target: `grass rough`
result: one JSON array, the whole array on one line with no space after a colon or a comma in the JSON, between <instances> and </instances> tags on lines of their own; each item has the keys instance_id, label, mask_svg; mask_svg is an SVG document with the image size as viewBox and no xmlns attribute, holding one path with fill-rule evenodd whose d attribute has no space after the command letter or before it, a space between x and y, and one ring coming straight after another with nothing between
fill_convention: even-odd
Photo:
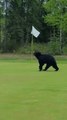
<instances>
[{"instance_id":1,"label":"grass rough","mask_svg":"<svg viewBox=\"0 0 67 120\"><path fill-rule=\"evenodd\" d=\"M55 72L53 68L50 68L48 71L44 72L45 71L39 72L38 69L38 63L34 60L27 60L23 61L17 60L0 60L0 120L67 120L67 76L66 78L67 72L67 62L64 60L60 61L60 59L58 63L60 70L57 72Z\"/></svg>"}]
</instances>

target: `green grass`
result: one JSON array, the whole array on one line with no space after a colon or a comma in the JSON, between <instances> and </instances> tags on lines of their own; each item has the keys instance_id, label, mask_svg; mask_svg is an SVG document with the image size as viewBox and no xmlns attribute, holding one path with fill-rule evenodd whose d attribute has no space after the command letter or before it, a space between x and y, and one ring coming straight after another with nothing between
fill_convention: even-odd
<instances>
[{"instance_id":1,"label":"green grass","mask_svg":"<svg viewBox=\"0 0 67 120\"><path fill-rule=\"evenodd\" d=\"M38 69L38 65L37 61L33 60L27 60L23 61L19 60L0 60L0 120L67 120L67 62L65 61L60 61L60 59L58 64L60 69L58 72L55 72L53 68L50 68L48 71L44 72L45 71L39 72Z\"/></svg>"}]
</instances>

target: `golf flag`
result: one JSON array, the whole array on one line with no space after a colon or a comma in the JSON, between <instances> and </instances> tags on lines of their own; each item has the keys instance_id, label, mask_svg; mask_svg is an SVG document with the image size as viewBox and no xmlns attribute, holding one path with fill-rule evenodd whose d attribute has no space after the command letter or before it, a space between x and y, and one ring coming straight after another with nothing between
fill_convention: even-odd
<instances>
[{"instance_id":1,"label":"golf flag","mask_svg":"<svg viewBox=\"0 0 67 120\"><path fill-rule=\"evenodd\" d=\"M31 34L37 38L39 36L40 32L33 27L35 26L32 26L32 29Z\"/></svg>"}]
</instances>

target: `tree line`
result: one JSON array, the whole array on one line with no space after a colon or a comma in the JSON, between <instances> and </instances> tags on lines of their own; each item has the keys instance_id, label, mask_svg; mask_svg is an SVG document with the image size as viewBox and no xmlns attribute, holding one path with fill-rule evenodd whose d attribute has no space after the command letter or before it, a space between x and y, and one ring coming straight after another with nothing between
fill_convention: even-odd
<instances>
[{"instance_id":1,"label":"tree line","mask_svg":"<svg viewBox=\"0 0 67 120\"><path fill-rule=\"evenodd\" d=\"M57 44L60 44L60 50L61 52L63 47L66 43L67 44L67 10L67 0L1 0L0 3L0 50L7 52L12 52L18 48L18 47L22 47L26 44L30 43L31 41L31 33L32 25L38 30L40 31L40 34L38 38L36 39L35 37L34 41L38 43L47 43L51 41L52 42L57 42Z\"/></svg>"}]
</instances>

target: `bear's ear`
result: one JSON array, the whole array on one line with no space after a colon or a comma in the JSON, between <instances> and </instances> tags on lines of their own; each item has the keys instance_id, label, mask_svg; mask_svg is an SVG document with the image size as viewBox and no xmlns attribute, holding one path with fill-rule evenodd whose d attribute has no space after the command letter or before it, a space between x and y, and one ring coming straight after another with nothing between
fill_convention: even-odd
<instances>
[{"instance_id":1,"label":"bear's ear","mask_svg":"<svg viewBox=\"0 0 67 120\"><path fill-rule=\"evenodd\" d=\"M34 56L40 56L41 54L41 52L37 51L35 51L34 54Z\"/></svg>"},{"instance_id":2,"label":"bear's ear","mask_svg":"<svg viewBox=\"0 0 67 120\"><path fill-rule=\"evenodd\" d=\"M34 52L34 53L38 53L41 54L41 52L37 50L35 51Z\"/></svg>"},{"instance_id":3,"label":"bear's ear","mask_svg":"<svg viewBox=\"0 0 67 120\"><path fill-rule=\"evenodd\" d=\"M41 52L37 52L37 53L40 57L41 53Z\"/></svg>"},{"instance_id":4,"label":"bear's ear","mask_svg":"<svg viewBox=\"0 0 67 120\"><path fill-rule=\"evenodd\" d=\"M38 52L36 51L34 51L33 54L34 55Z\"/></svg>"},{"instance_id":5,"label":"bear's ear","mask_svg":"<svg viewBox=\"0 0 67 120\"><path fill-rule=\"evenodd\" d=\"M34 52L33 54L35 57L36 53L36 52Z\"/></svg>"}]
</instances>

